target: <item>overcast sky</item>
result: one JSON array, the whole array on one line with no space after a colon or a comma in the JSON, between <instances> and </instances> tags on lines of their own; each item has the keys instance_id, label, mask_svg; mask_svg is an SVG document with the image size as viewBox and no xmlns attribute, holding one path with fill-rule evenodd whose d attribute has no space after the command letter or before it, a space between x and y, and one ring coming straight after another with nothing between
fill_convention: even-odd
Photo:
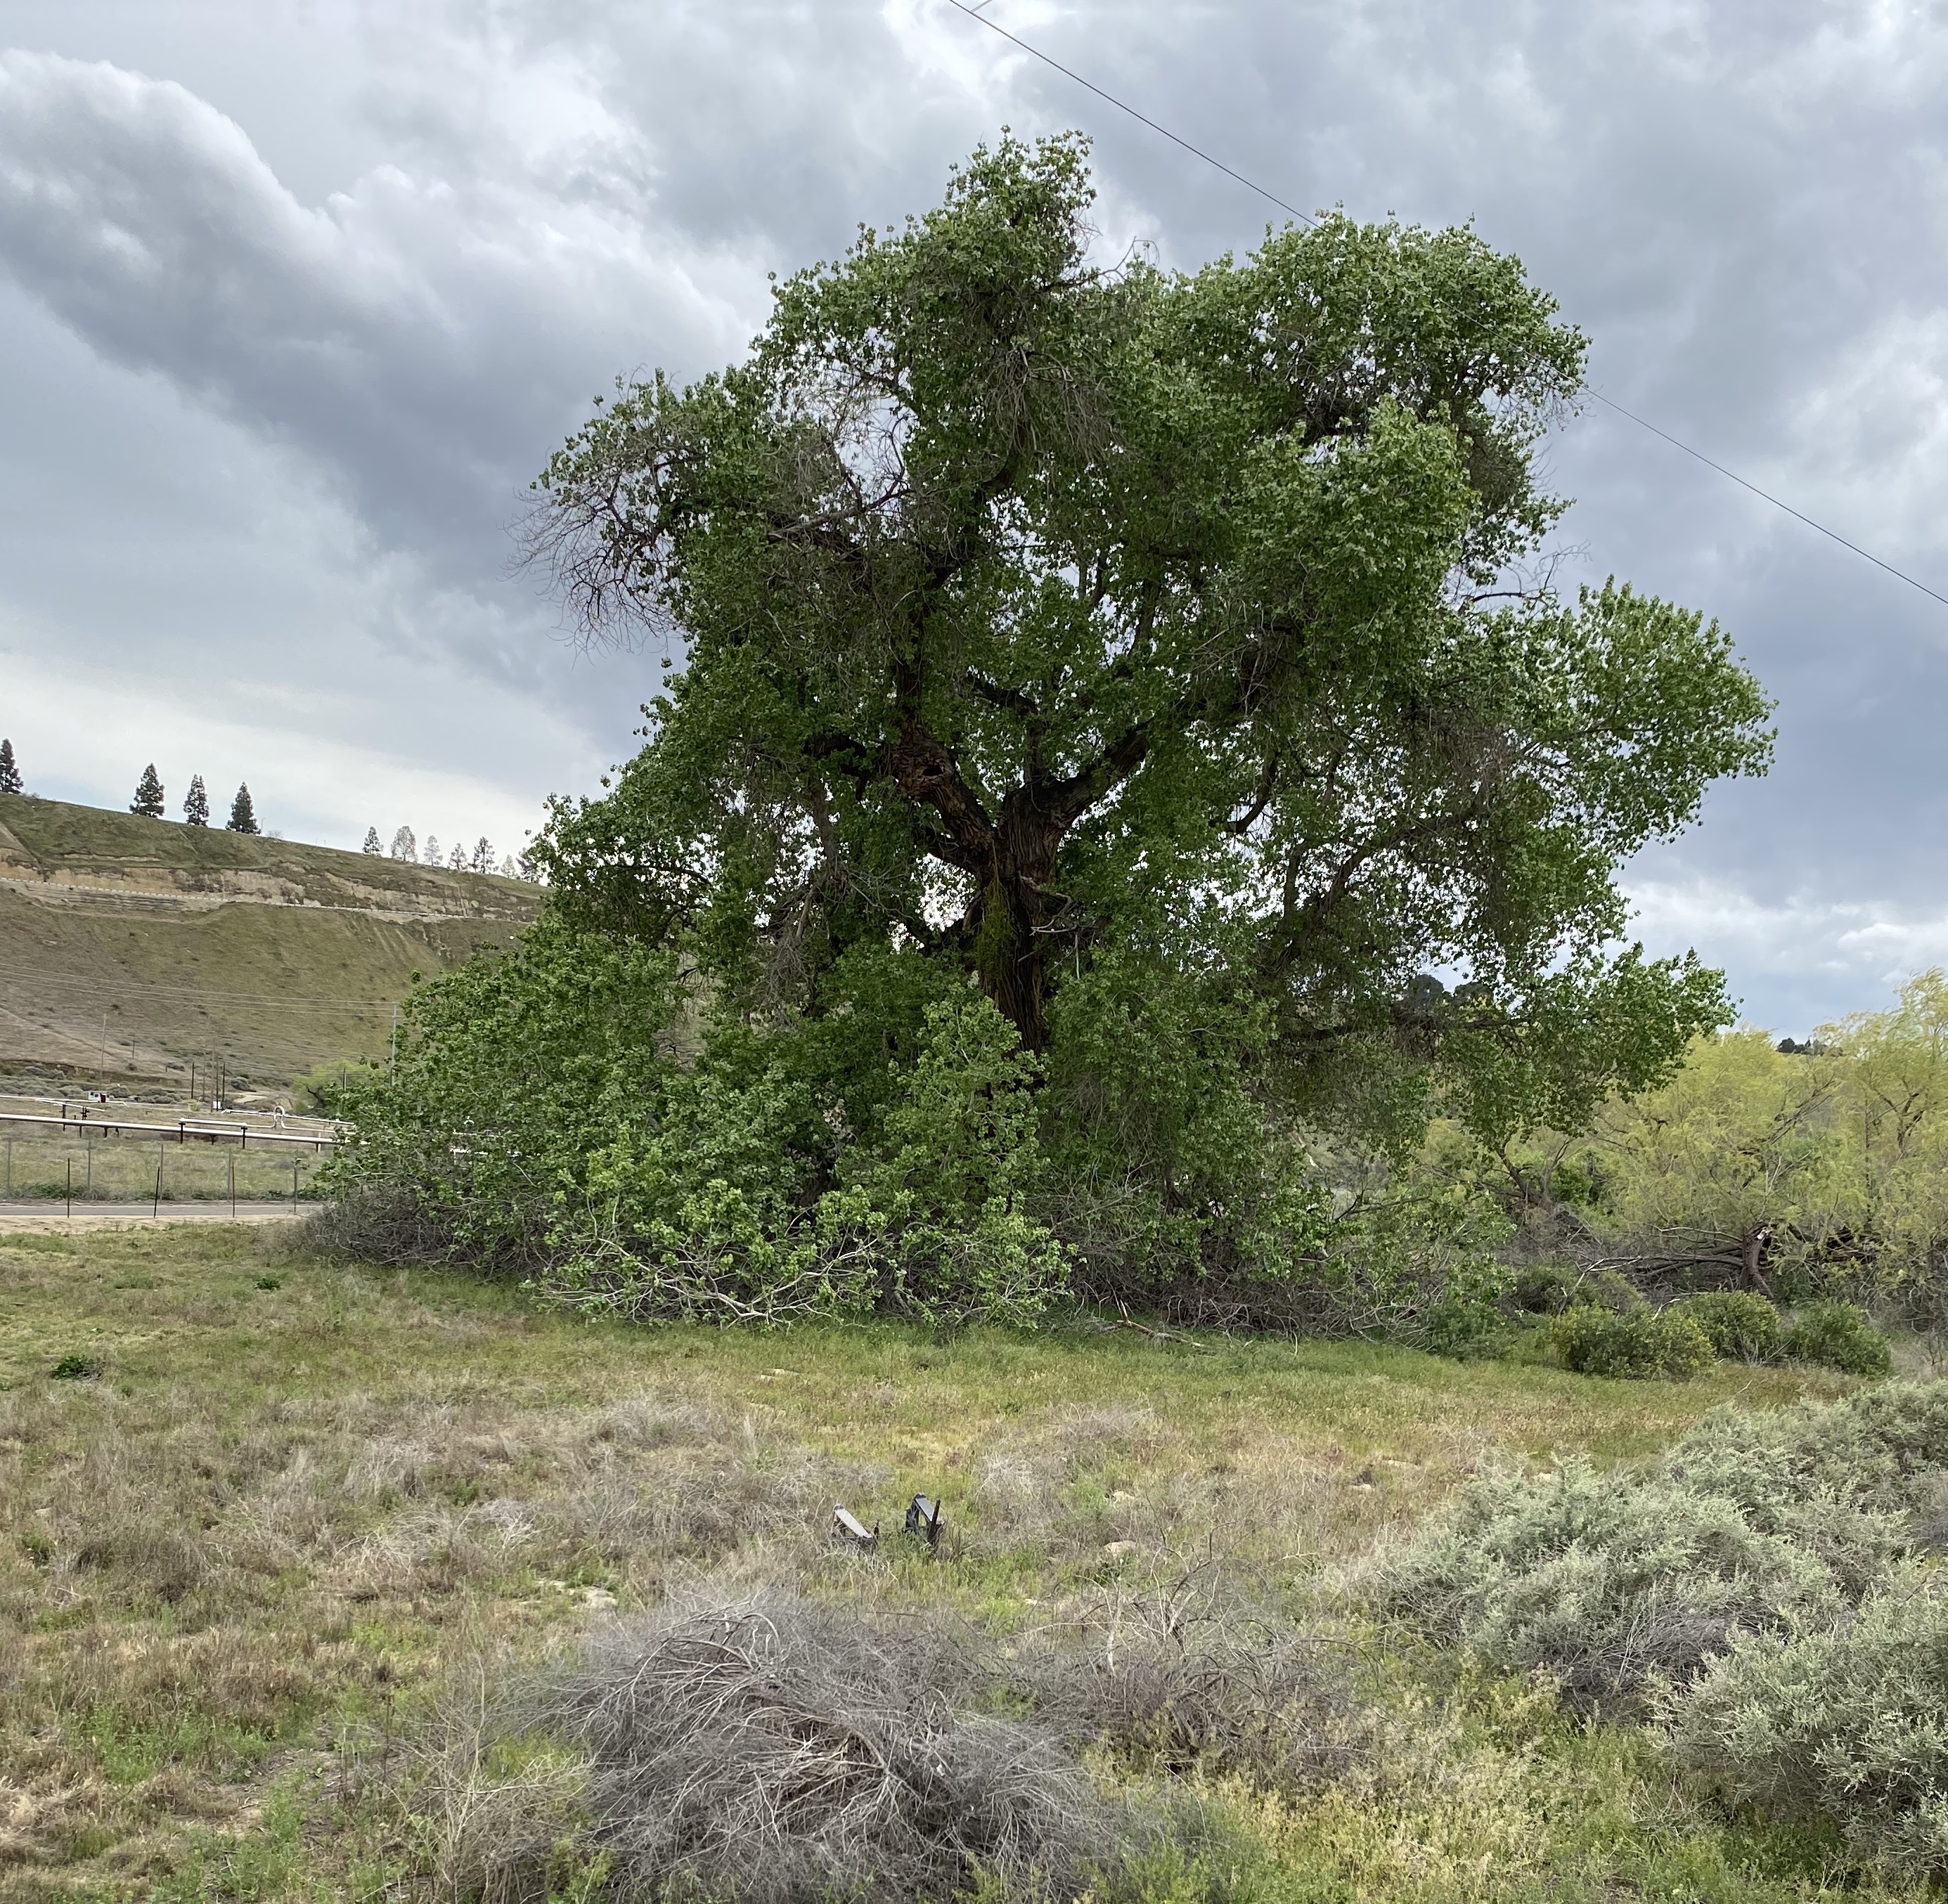
<instances>
[{"instance_id":1,"label":"overcast sky","mask_svg":"<svg viewBox=\"0 0 1948 1904\"><path fill-rule=\"evenodd\" d=\"M1109 243L1144 237L1183 267L1262 236L1267 205L939 1L415 0L406 8L310 0L0 0L0 718L36 792L120 805L153 758L176 810L195 771L220 806L247 779L265 821L294 837L356 846L369 825L516 845L549 791L585 792L628 748L656 657L577 655L509 555L526 483L617 372L662 366L685 378L736 357L765 315L767 276L840 250L854 230L933 203L951 163L1001 126L1093 133ZM1522 259L1593 338L1595 387L1948 595L1948 11L1940 6L1437 0L989 0L988 15L1295 204L1476 226ZM1595 405L1551 443L1571 581L1617 574L1718 617L1781 705L1773 774L1714 793L1697 830L1630 869L1645 941L1723 963L1750 1019L1785 1032L1887 1001L1891 982L1948 954L1948 611Z\"/></svg>"}]
</instances>

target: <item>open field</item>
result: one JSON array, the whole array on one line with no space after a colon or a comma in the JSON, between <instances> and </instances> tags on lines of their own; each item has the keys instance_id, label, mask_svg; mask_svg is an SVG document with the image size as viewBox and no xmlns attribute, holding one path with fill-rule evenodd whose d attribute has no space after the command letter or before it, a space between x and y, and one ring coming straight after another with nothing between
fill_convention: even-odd
<instances>
[{"instance_id":1,"label":"open field","mask_svg":"<svg viewBox=\"0 0 1948 1904\"><path fill-rule=\"evenodd\" d=\"M0 1202L63 1201L71 1193L77 1205L159 1200L164 1204L239 1198L246 1201L308 1195L326 1157L319 1151L250 1147L89 1134L84 1125L53 1136L15 1136L0 1125Z\"/></svg>"},{"instance_id":2,"label":"open field","mask_svg":"<svg viewBox=\"0 0 1948 1904\"><path fill-rule=\"evenodd\" d=\"M929 1600L1003 1623L1171 1578L1201 1560L1245 1571L1298 1617L1319 1617L1335 1567L1412 1521L1484 1455L1534 1459L1574 1448L1610 1462L1648 1455L1727 1396L1763 1405L1842 1386L1780 1371L1724 1368L1686 1385L1618 1383L1356 1344L1155 1341L1125 1329L1030 1340L976 1333L945 1341L896 1326L730 1334L585 1323L537 1310L516 1292L448 1274L348 1268L306 1254L294 1228L0 1236L0 1896L180 1899L433 1896L445 1822L417 1780L454 1695L705 1572L791 1580L889 1606ZM1571 1724L1532 1691L1445 1676L1407 1649L1385 1668L1411 1741L1383 1786L1346 1785L1296 1804L1212 1788L1217 1864L1157 1881L1157 1898L1787 1898L1819 1895L1829 1839L1726 1819L1662 1764L1646 1735ZM936 1558L895 1538L872 1557L834 1552L825 1537L835 1499L892 1528L917 1489L942 1499L948 1533Z\"/></svg>"},{"instance_id":3,"label":"open field","mask_svg":"<svg viewBox=\"0 0 1948 1904\"><path fill-rule=\"evenodd\" d=\"M204 1071L220 1059L235 1082L277 1084L324 1061L384 1053L395 1002L410 989L414 973L442 971L484 944L506 943L533 914L537 890L523 883L19 796L0 796L0 1074L36 1068L79 1081L187 1084L192 1062Z\"/></svg>"}]
</instances>

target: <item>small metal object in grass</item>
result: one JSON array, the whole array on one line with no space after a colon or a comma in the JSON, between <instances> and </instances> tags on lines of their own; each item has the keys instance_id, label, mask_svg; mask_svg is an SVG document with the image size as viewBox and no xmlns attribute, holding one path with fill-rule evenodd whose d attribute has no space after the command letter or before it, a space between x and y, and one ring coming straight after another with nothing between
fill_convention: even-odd
<instances>
[{"instance_id":1,"label":"small metal object in grass","mask_svg":"<svg viewBox=\"0 0 1948 1904\"><path fill-rule=\"evenodd\" d=\"M876 1546L879 1529L876 1522L870 1530L842 1504L836 1506L833 1528L833 1537L862 1549Z\"/></svg>"},{"instance_id":2,"label":"small metal object in grass","mask_svg":"<svg viewBox=\"0 0 1948 1904\"><path fill-rule=\"evenodd\" d=\"M938 1503L923 1493L916 1493L905 1512L904 1530L908 1535L925 1540L930 1549L937 1547L941 1532L941 1511Z\"/></svg>"}]
</instances>

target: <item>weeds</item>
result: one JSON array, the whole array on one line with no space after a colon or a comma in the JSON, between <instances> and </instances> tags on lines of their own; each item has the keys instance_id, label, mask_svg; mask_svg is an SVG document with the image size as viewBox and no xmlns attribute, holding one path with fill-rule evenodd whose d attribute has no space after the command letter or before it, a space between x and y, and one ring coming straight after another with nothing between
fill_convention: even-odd
<instances>
[{"instance_id":1,"label":"weeds","mask_svg":"<svg viewBox=\"0 0 1948 1904\"><path fill-rule=\"evenodd\" d=\"M1471 1812L1519 1868L1570 1886L1571 1855L1621 1870L1673 1803L1668 1772L1575 1760L1621 1736L1537 1728L1472 1758L1447 1713L1394 1685L1381 1737L1359 1648L1310 1639L1313 1569L1420 1516L1486 1449L1650 1458L1734 1387L1776 1403L1823 1378L1742 1366L1685 1386L1591 1384L1553 1370L1439 1362L1382 1346L1200 1341L1196 1354L1124 1332L1016 1338L881 1326L761 1335L593 1325L532 1310L513 1290L434 1272L343 1266L268 1233L186 1230L161 1236L0 1238L0 1893L9 1899L313 1899L435 1895L456 1826L409 1772L406 1742L436 1737L481 1772L451 1786L466 1809L526 1781L549 1840L532 1865L563 1899L613 1896L620 1867L587 1830L589 1754L579 1742L486 1735L464 1663L492 1661L484 1703L504 1733L505 1668L576 1646L612 1604L627 1623L711 1568L733 1598L786 1577L818 1604L940 1620L988 1675L957 1713L1017 1722L1109 1791L1186 1794L1106 1904L1233 1896L1249 1881L1292 1896L1482 1895L1407 1874L1461 1870ZM1728 1469L1777 1465L1815 1493L1843 1468L1873 1478L1864 1501L1926 1525L1948 1412L1893 1388L1800 1425L1750 1412L1721 1456ZM918 1489L945 1501L948 1532L935 1555L894 1541L873 1557L835 1553L823 1537L836 1498L890 1524ZM1556 1782L1611 1806L1616 1850L1585 1853ZM53 1381L54 1363L84 1349L113 1378Z\"/></svg>"}]
</instances>

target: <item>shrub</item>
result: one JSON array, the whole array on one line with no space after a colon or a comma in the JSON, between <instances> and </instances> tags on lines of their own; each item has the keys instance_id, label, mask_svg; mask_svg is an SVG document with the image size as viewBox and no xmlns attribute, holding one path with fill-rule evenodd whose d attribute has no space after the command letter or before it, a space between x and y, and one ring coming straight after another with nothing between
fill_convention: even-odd
<instances>
[{"instance_id":1,"label":"shrub","mask_svg":"<svg viewBox=\"0 0 1948 1904\"><path fill-rule=\"evenodd\" d=\"M1676 1307L1659 1312L1645 1306L1617 1312L1593 1304L1579 1303L1565 1311L1554 1326L1557 1351L1564 1366L1576 1372L1629 1379L1689 1379L1714 1360L1711 1343L1696 1323Z\"/></svg>"},{"instance_id":2,"label":"shrub","mask_svg":"<svg viewBox=\"0 0 1948 1904\"><path fill-rule=\"evenodd\" d=\"M333 1117L357 1102L361 1093L380 1082L383 1074L380 1067L370 1060L334 1060L324 1062L291 1079L293 1105L301 1112Z\"/></svg>"},{"instance_id":3,"label":"shrub","mask_svg":"<svg viewBox=\"0 0 1948 1904\"><path fill-rule=\"evenodd\" d=\"M1715 1354L1721 1359L1760 1363L1776 1360L1780 1352L1782 1332L1778 1310L1767 1298L1751 1292L1726 1291L1694 1295L1674 1306L1677 1311L1692 1320L1704 1334Z\"/></svg>"},{"instance_id":4,"label":"shrub","mask_svg":"<svg viewBox=\"0 0 1948 1904\"><path fill-rule=\"evenodd\" d=\"M1569 1266L1553 1264L1529 1264L1515 1273L1509 1295L1516 1308L1526 1314L1553 1316L1560 1313L1570 1305L1583 1279L1577 1271Z\"/></svg>"},{"instance_id":5,"label":"shrub","mask_svg":"<svg viewBox=\"0 0 1948 1904\"><path fill-rule=\"evenodd\" d=\"M1549 1672L1571 1701L1585 1707L1630 1704L1652 1679L1688 1680L1733 1633L1767 1624L1788 1610L1829 1615L1844 1603L1830 1569L1789 1538L1752 1527L1735 1503L1693 1491L1669 1479L1602 1476L1583 1462L1570 1462L1537 1478L1506 1473L1478 1477L1406 1549L1376 1563L1367 1583L1379 1605L1446 1642L1467 1643L1505 1670Z\"/></svg>"},{"instance_id":6,"label":"shrub","mask_svg":"<svg viewBox=\"0 0 1948 1904\"><path fill-rule=\"evenodd\" d=\"M540 1288L580 1308L646 1319L694 1317L765 1322L883 1308L934 1319L1031 1325L1066 1292L1068 1256L1032 1207L1044 1173L1031 1086L1039 1065L1009 1022L978 992L926 998L895 959L840 976L896 1000L903 1029L897 1062L886 1024L846 1013L805 1033L760 1030L728 1014L695 1025L695 1004L675 957L543 919L509 954L479 959L421 988L409 1004L399 1059L387 1074L351 1074L338 1093L355 1127L327 1168L341 1215L318 1228L320 1242L390 1261L442 1254L526 1270ZM841 1035L855 1020L868 1037L857 1051ZM676 1049L700 1041L687 1066Z\"/></svg>"},{"instance_id":7,"label":"shrub","mask_svg":"<svg viewBox=\"0 0 1948 1904\"><path fill-rule=\"evenodd\" d=\"M1865 1377L1885 1376L1893 1367L1891 1345L1860 1305L1841 1301L1826 1300L1812 1302L1794 1314L1785 1330L1782 1346L1788 1360L1814 1364Z\"/></svg>"},{"instance_id":8,"label":"shrub","mask_svg":"<svg viewBox=\"0 0 1948 1904\"><path fill-rule=\"evenodd\" d=\"M599 1632L582 1662L536 1681L509 1712L508 1739L523 1739L529 1760L566 1751L578 1769L573 1802L589 1851L621 1895L731 1896L760 1904L814 1904L834 1897L886 1901L975 1893L1073 1896L1144 1837L1140 1821L1104 1798L1050 1729L1031 1718L976 1708L993 1682L981 1644L934 1618L874 1616L773 1590L737 1599L713 1592ZM552 1787L527 1809L494 1791L444 1807L449 1816L485 1820L446 1860L459 1887L507 1896L543 1854L567 1809ZM457 1774L493 1756L470 1744Z\"/></svg>"},{"instance_id":9,"label":"shrub","mask_svg":"<svg viewBox=\"0 0 1948 1904\"><path fill-rule=\"evenodd\" d=\"M61 1357L54 1363L50 1372L53 1379L64 1381L93 1379L100 1375L101 1365L98 1359L79 1353L70 1353Z\"/></svg>"},{"instance_id":10,"label":"shrub","mask_svg":"<svg viewBox=\"0 0 1948 1904\"><path fill-rule=\"evenodd\" d=\"M1683 1697L1667 1701L1667 1715L1679 1757L1717 1775L1733 1797L1788 1811L1817 1806L1835 1816L1856 1853L1904 1875L1926 1878L1948 1870L1948 1602L1938 1579L1919 1571L1898 1572L1849 1620L1835 1626L1741 1636Z\"/></svg>"},{"instance_id":11,"label":"shrub","mask_svg":"<svg viewBox=\"0 0 1948 1904\"><path fill-rule=\"evenodd\" d=\"M1344 1649L1233 1599L1201 1571L1146 1596L1110 1595L1056 1632L1045 1632L1003 1667L1008 1685L1077 1748L1101 1743L1146 1766L1241 1777L1273 1791L1303 1791L1346 1770L1371 1741L1371 1715L1357 1702Z\"/></svg>"},{"instance_id":12,"label":"shrub","mask_svg":"<svg viewBox=\"0 0 1948 1904\"><path fill-rule=\"evenodd\" d=\"M1948 1382L1892 1384L1835 1403L1756 1413L1727 1406L1713 1411L1648 1472L1598 1475L1584 1463L1568 1463L1537 1478L1500 1472L1477 1478L1424 1524L1410 1545L1374 1563L1366 1583L1376 1602L1439 1638L1472 1645L1506 1670L1546 1669L1580 1704L1630 1703L1657 1677L1682 1686L1739 1634L1829 1624L1878 1589L1889 1568L1927 1542L1948 1453Z\"/></svg>"},{"instance_id":13,"label":"shrub","mask_svg":"<svg viewBox=\"0 0 1948 1904\"><path fill-rule=\"evenodd\" d=\"M1579 1277L1568 1293L1565 1307L1593 1307L1622 1316L1646 1307L1643 1296L1634 1283L1615 1270L1596 1270Z\"/></svg>"}]
</instances>

